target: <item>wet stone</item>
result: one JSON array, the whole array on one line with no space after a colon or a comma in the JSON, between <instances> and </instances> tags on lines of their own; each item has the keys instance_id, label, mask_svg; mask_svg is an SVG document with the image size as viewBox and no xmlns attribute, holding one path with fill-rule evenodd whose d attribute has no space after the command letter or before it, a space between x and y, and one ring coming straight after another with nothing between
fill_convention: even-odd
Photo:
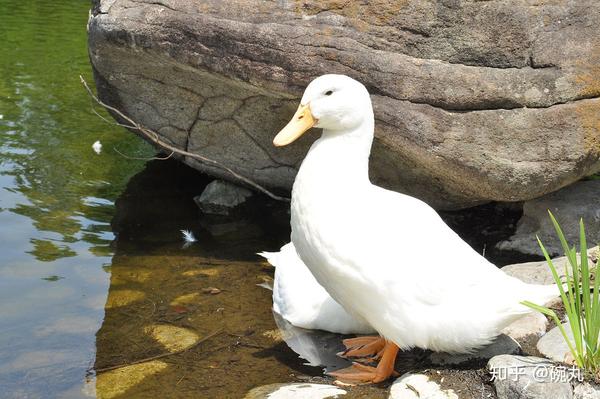
<instances>
[{"instance_id":1,"label":"wet stone","mask_svg":"<svg viewBox=\"0 0 600 399\"><path fill-rule=\"evenodd\" d=\"M119 290L110 290L105 307L108 309L113 308L120 307L128 305L145 297L145 293L140 291L134 290L123 289Z\"/></svg>"},{"instance_id":2,"label":"wet stone","mask_svg":"<svg viewBox=\"0 0 600 399\"><path fill-rule=\"evenodd\" d=\"M336 398L347 393L346 391L338 387L331 385L304 383L300 383L280 384L271 384L255 388L248 392L244 399L315 399Z\"/></svg>"},{"instance_id":3,"label":"wet stone","mask_svg":"<svg viewBox=\"0 0 600 399\"><path fill-rule=\"evenodd\" d=\"M570 351L568 345L565 341L563 335L558 327L555 327L544 335L537 343L537 348L544 356L557 362L564 362L567 356L570 356ZM573 344L573 335L570 327L568 323L564 323L563 326L567 335Z\"/></svg>"},{"instance_id":4,"label":"wet stone","mask_svg":"<svg viewBox=\"0 0 600 399\"><path fill-rule=\"evenodd\" d=\"M519 344L512 338L503 334L497 337L492 343L471 354L452 354L435 352L430 355L429 359L432 363L442 365L456 365L473 361L481 361L486 360L498 355L505 354L515 354L519 353L521 349Z\"/></svg>"},{"instance_id":5,"label":"wet stone","mask_svg":"<svg viewBox=\"0 0 600 399\"><path fill-rule=\"evenodd\" d=\"M434 381L430 381L428 376L421 374L406 373L394 381L390 389L390 394L388 399L416 399L420 398L451 399L459 399L458 395L451 389L447 390L442 390L440 386Z\"/></svg>"},{"instance_id":6,"label":"wet stone","mask_svg":"<svg viewBox=\"0 0 600 399\"><path fill-rule=\"evenodd\" d=\"M145 332L150 335L164 346L168 351L173 352L180 351L190 347L196 343L199 338L197 334L187 329L170 325L153 325L145 328Z\"/></svg>"},{"instance_id":7,"label":"wet stone","mask_svg":"<svg viewBox=\"0 0 600 399\"><path fill-rule=\"evenodd\" d=\"M236 210L240 208L252 195L251 191L245 188L237 186L231 183L220 180L215 180L208 184L200 196L195 197L194 200L199 207L205 214L230 216Z\"/></svg>"},{"instance_id":8,"label":"wet stone","mask_svg":"<svg viewBox=\"0 0 600 399\"><path fill-rule=\"evenodd\" d=\"M132 365L101 373L96 377L96 397L99 399L110 399L122 396L128 390L141 382L146 378L159 372L167 367L166 363L158 360Z\"/></svg>"},{"instance_id":9,"label":"wet stone","mask_svg":"<svg viewBox=\"0 0 600 399\"><path fill-rule=\"evenodd\" d=\"M543 358L505 355L501 355L490 359L487 367L491 374L491 378L496 389L498 399L545 399L549 398L558 399L570 399L574 396L570 381L553 381L555 373L551 372L555 364Z\"/></svg>"}]
</instances>

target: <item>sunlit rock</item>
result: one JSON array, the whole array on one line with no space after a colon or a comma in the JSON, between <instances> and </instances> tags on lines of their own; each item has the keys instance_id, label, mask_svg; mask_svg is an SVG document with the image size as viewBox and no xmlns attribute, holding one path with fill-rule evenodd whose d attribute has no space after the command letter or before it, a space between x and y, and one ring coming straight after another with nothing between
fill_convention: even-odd
<instances>
[{"instance_id":1,"label":"sunlit rock","mask_svg":"<svg viewBox=\"0 0 600 399\"><path fill-rule=\"evenodd\" d=\"M100 373L96 379L96 394L98 399L112 399L124 394L129 389L135 386L141 382L146 378L151 376L165 369L168 365L161 361L156 360L148 362L122 367L115 370Z\"/></svg>"},{"instance_id":2,"label":"sunlit rock","mask_svg":"<svg viewBox=\"0 0 600 399\"><path fill-rule=\"evenodd\" d=\"M196 343L199 338L197 334L190 330L184 328L171 325L161 324L149 326L144 329L147 334L149 334L171 352L183 350L190 347Z\"/></svg>"},{"instance_id":3,"label":"sunlit rock","mask_svg":"<svg viewBox=\"0 0 600 399\"><path fill-rule=\"evenodd\" d=\"M144 292L139 291L135 290L125 289L120 289L116 290L110 290L105 307L108 309L112 308L125 306L130 304L136 301L143 299L145 296Z\"/></svg>"},{"instance_id":4,"label":"sunlit rock","mask_svg":"<svg viewBox=\"0 0 600 399\"><path fill-rule=\"evenodd\" d=\"M291 383L287 384L272 384L255 388L250 391L243 399L318 399L335 398L346 394L346 391L338 387L331 385L304 383Z\"/></svg>"},{"instance_id":5,"label":"sunlit rock","mask_svg":"<svg viewBox=\"0 0 600 399\"><path fill-rule=\"evenodd\" d=\"M459 399L458 395L451 389L447 390L442 390L440 386L434 381L430 381L428 376L421 374L416 374L408 373L395 380L390 389L390 394L388 399L416 399L420 398L445 399Z\"/></svg>"}]
</instances>

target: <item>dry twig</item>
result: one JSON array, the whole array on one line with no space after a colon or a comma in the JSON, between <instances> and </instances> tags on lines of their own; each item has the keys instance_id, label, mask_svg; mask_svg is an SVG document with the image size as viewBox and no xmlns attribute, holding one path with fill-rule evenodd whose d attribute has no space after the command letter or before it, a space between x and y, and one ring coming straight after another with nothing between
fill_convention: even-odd
<instances>
[{"instance_id":1,"label":"dry twig","mask_svg":"<svg viewBox=\"0 0 600 399\"><path fill-rule=\"evenodd\" d=\"M279 196L259 184L212 159L180 149L162 140L157 133L141 125L135 121L118 109L107 104L100 100L92 91L83 77L80 74L80 79L86 90L93 100L107 109L112 111L128 123L130 125L115 122L117 125L140 132L143 136L158 146L171 152L167 158L173 154L177 154L189 157L197 160L201 162L218 168L225 171L235 178L276 200L290 202L289 198ZM94 110L94 112L104 120L108 121L99 114Z\"/></svg>"}]
</instances>

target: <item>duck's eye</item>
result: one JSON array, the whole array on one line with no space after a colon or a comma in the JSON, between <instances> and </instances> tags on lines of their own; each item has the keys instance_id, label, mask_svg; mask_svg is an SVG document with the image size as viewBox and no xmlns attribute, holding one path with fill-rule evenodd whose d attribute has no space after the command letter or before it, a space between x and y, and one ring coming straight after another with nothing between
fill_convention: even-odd
<instances>
[{"instance_id":1,"label":"duck's eye","mask_svg":"<svg viewBox=\"0 0 600 399\"><path fill-rule=\"evenodd\" d=\"M325 93L326 96L330 96L333 92L334 91L330 90L326 92Z\"/></svg>"}]
</instances>

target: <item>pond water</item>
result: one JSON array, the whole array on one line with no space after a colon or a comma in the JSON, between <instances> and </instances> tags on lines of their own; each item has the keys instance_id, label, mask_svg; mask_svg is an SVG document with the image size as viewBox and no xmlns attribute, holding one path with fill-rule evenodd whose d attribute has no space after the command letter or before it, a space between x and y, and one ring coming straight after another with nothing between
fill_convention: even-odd
<instances>
[{"instance_id":1,"label":"pond water","mask_svg":"<svg viewBox=\"0 0 600 399\"><path fill-rule=\"evenodd\" d=\"M153 149L131 133L105 122L92 112L92 105L79 80L80 75L93 82L87 56L85 28L90 4L86 1L32 1L4 0L0 2L0 390L1 398L160 397L243 397L248 390L262 384L291 381L320 381L323 368L345 365L336 355L340 337L292 330L271 314L271 292L266 288L274 273L255 253L278 248L290 237L286 205L257 197L251 211L232 220L201 215L193 201L210 179L175 161L143 161L154 155ZM383 388L359 388L347 397L372 397L385 397ZM192 230L199 241L187 247L182 245L180 229ZM456 227L467 226L464 215L448 215ZM97 139L104 145L99 155L91 147ZM477 216L489 224L488 211ZM294 351L308 353L303 361ZM484 243L476 240L471 243L479 249ZM511 213L505 217L515 220L519 216ZM403 363L408 370L411 363L404 359Z\"/></svg>"},{"instance_id":2,"label":"pond water","mask_svg":"<svg viewBox=\"0 0 600 399\"><path fill-rule=\"evenodd\" d=\"M0 393L1 398L92 397L242 397L249 388L266 383L296 380L296 375L319 375L322 369L307 366L282 341L271 313L271 292L257 285L269 281L273 273L254 253L278 248L289 236L286 207L262 200L253 213L235 221L201 217L193 200L210 180L176 162L134 160L129 157L149 158L155 154L152 148L124 129L107 124L92 112L92 105L79 81L79 74L92 81L86 46L87 1L29 2L6 0L0 2ZM107 367L132 363L168 352L189 333L193 339L217 332L214 337L191 350L116 372L95 372ZM180 229L192 229L199 242L184 249ZM91 145L98 140L104 145L101 154L95 153ZM211 286L220 289L220 294L204 293ZM169 342L159 341L165 333Z\"/></svg>"}]
</instances>

